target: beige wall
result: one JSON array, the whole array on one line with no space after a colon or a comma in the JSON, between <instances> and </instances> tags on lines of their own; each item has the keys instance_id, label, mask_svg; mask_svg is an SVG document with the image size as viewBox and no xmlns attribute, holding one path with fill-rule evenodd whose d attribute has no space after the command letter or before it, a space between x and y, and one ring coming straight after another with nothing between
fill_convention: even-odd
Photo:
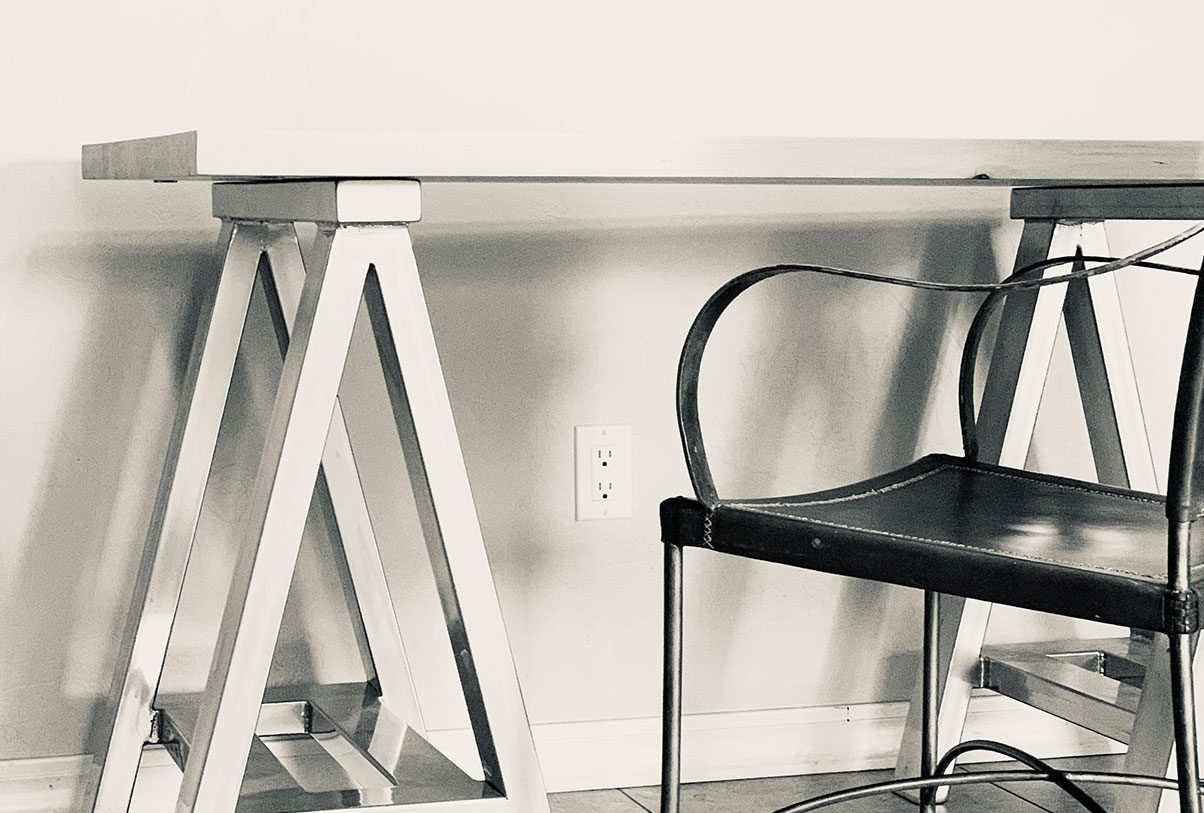
<instances>
[{"instance_id":1,"label":"beige wall","mask_svg":"<svg viewBox=\"0 0 1204 813\"><path fill-rule=\"evenodd\" d=\"M112 654L152 504L201 288L212 280L214 227L204 186L80 183L79 143L207 126L500 130L653 130L812 134L1201 138L1194 36L1204 12L1185 2L1129 20L1132 4L1010 4L979 12L964 4L838 3L820 13L803 4L565 4L191 4L186 9L148 3L24 4L6 11L0 149L0 644L0 759L89 751L115 666ZM1001 190L430 185L414 238L460 432L530 714L536 723L638 717L657 714L659 579L656 502L688 488L672 423L672 374L682 335L699 304L727 277L754 264L797 258L949 279L989 279L1007 266L1017 234ZM732 492L819 487L957 443L952 381L956 349L944 332L965 323L967 302L844 283L779 282L741 303L722 327L704 396L720 486ZM689 564L688 711L715 711L895 699L906 696L915 662L914 594L820 576L695 557ZM278 361L267 326L253 319L198 536L196 563L168 664L167 688L198 689L203 677ZM353 430L375 441L364 463L402 613L434 620L430 586L406 563L408 511L389 491L401 473L362 334L343 389ZM343 678L358 674L347 616L317 522L309 530L274 674ZM579 524L572 520L572 426L599 422L632 424L636 496L633 519ZM451 729L462 723L436 624L415 623L410 632L428 725ZM1162 309L1142 298L1137 359L1150 390L1172 373ZM1037 439L1041 464L1082 461L1082 438L1063 409ZM995 635L1014 638L1050 631L1044 624L1008 614ZM1120 229L1119 248L1170 229ZM1165 415L1155 421L1156 444L1165 447ZM1123 42L1129 57L1104 58Z\"/></svg>"}]
</instances>

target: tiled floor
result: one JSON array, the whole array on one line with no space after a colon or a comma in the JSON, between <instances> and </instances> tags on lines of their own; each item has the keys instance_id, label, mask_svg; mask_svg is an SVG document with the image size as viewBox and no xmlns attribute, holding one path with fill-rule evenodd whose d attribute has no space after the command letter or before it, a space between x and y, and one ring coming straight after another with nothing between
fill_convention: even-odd
<instances>
[{"instance_id":1,"label":"tiled floor","mask_svg":"<svg viewBox=\"0 0 1204 813\"><path fill-rule=\"evenodd\" d=\"M889 780L891 771L788 777L696 784L683 787L682 813L725 813L751 811L769 812L805 798L865 783ZM1079 813L1083 809L1057 788L1046 783L1025 783L1006 786L986 785L965 786L951 789L948 803L943 809L949 813ZM552 813L655 813L659 812L658 787L633 788L556 794L551 795ZM893 796L880 796L831 806L833 813L915 813L917 806ZM1120 768L1116 758L1101 757L1074 761L1073 766L1100 770ZM1106 789L1094 794L1105 807L1109 808L1109 797ZM971 766L971 770L991 768L1007 769L1009 764ZM1057 763L1062 767L1072 767L1066 763Z\"/></svg>"}]
</instances>

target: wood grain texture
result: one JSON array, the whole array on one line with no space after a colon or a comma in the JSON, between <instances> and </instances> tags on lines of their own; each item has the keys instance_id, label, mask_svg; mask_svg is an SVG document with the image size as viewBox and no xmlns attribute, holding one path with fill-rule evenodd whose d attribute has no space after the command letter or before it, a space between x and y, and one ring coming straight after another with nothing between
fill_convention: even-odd
<instances>
[{"instance_id":1,"label":"wood grain texture","mask_svg":"<svg viewBox=\"0 0 1204 813\"><path fill-rule=\"evenodd\" d=\"M1083 221L1127 219L1136 220L1189 220L1204 219L1204 185L1169 186L1102 186L1087 188L1030 188L1013 190L1011 201L1011 215L1012 219Z\"/></svg>"},{"instance_id":2,"label":"wood grain texture","mask_svg":"<svg viewBox=\"0 0 1204 813\"><path fill-rule=\"evenodd\" d=\"M196 180L258 180L280 178L411 178L438 181L802 183L1058 185L1116 183L1164 183L1204 181L1204 143L1195 141L1108 141L803 138L788 137L459 134L314 131L238 131L200 130L171 135L83 146L82 175L89 179Z\"/></svg>"}]
</instances>

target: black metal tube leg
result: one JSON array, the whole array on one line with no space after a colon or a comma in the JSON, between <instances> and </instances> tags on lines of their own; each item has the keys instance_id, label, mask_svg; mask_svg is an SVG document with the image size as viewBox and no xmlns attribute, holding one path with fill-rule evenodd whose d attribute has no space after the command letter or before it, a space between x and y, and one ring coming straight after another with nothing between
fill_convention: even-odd
<instances>
[{"instance_id":1,"label":"black metal tube leg","mask_svg":"<svg viewBox=\"0 0 1204 813\"><path fill-rule=\"evenodd\" d=\"M1178 778L1180 791L1180 806L1182 813L1201 813L1194 692L1190 634L1170 634L1170 647L1172 696Z\"/></svg>"},{"instance_id":2,"label":"black metal tube leg","mask_svg":"<svg viewBox=\"0 0 1204 813\"><path fill-rule=\"evenodd\" d=\"M682 645L682 619L683 613L682 592L683 550L678 544L665 543L664 603L664 639L662 741L661 812L666 813L678 813L680 804Z\"/></svg>"},{"instance_id":3,"label":"black metal tube leg","mask_svg":"<svg viewBox=\"0 0 1204 813\"><path fill-rule=\"evenodd\" d=\"M922 711L921 776L925 778L933 776L938 757L937 750L938 746L937 737L939 649L939 594L932 591L924 591L924 625L922 681L923 706ZM925 788L920 791L920 809L926 813L934 813L936 809L937 788Z\"/></svg>"}]
</instances>

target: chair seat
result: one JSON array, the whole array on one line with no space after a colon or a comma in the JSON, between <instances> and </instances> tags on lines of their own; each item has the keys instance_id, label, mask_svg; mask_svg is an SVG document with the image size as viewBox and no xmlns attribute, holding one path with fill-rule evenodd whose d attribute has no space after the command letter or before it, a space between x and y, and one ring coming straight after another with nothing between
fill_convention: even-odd
<instances>
[{"instance_id":1,"label":"chair seat","mask_svg":"<svg viewBox=\"0 0 1204 813\"><path fill-rule=\"evenodd\" d=\"M842 488L800 496L720 502L713 510L694 500L680 497L665 501L661 508L666 540L831 573L893 583L1009 605L1166 632L1164 597L1167 582L1165 498L1159 496L986 464L946 455L930 455L891 473ZM1204 580L1201 561L1192 561L1193 588Z\"/></svg>"}]
</instances>

